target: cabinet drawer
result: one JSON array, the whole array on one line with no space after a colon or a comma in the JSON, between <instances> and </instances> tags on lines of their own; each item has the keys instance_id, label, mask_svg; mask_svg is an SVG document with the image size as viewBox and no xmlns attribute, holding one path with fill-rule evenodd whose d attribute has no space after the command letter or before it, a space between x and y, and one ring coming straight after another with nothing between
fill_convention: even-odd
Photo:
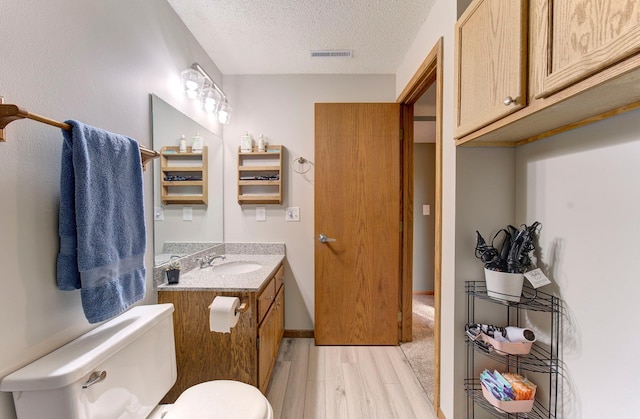
<instances>
[{"instance_id":1,"label":"cabinet drawer","mask_svg":"<svg viewBox=\"0 0 640 419\"><path fill-rule=\"evenodd\" d=\"M275 275L275 291L277 292L281 287L284 283L284 267L282 264Z\"/></svg>"},{"instance_id":2,"label":"cabinet drawer","mask_svg":"<svg viewBox=\"0 0 640 419\"><path fill-rule=\"evenodd\" d=\"M258 324L261 323L264 317L268 311L271 304L275 298L276 292L275 277L272 277L268 282L264 289L259 293L257 300Z\"/></svg>"}]
</instances>

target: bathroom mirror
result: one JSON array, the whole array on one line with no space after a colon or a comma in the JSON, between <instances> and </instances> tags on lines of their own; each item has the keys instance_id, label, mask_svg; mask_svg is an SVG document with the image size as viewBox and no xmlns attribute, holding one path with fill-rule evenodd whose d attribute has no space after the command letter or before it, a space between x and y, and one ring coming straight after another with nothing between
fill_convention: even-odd
<instances>
[{"instance_id":1,"label":"bathroom mirror","mask_svg":"<svg viewBox=\"0 0 640 419\"><path fill-rule=\"evenodd\" d=\"M182 135L186 136L186 142L190 147L192 137L198 134L202 137L204 145L208 147L208 205L161 204L161 160L156 160L153 165L154 254L155 266L166 263L172 255L181 256L193 253L223 242L223 147L221 138L197 122L193 120L157 96L152 93L151 99L152 133L153 148L159 152L165 146L178 146Z\"/></svg>"}]
</instances>

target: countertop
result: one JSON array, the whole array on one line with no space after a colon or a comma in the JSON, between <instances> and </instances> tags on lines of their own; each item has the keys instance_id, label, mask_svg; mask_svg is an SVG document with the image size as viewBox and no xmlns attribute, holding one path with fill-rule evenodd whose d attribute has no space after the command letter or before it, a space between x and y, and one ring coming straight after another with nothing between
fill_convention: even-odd
<instances>
[{"instance_id":1,"label":"countertop","mask_svg":"<svg viewBox=\"0 0 640 419\"><path fill-rule=\"evenodd\" d=\"M268 279L273 276L284 259L284 255L262 254L226 254L226 260L216 259L213 263L213 267L208 267L202 268L196 267L186 272L181 273L179 283L170 285L166 283L157 285L157 291L244 291L251 292L258 291ZM213 268L218 265L237 261L242 261L258 263L263 267L253 272L238 274L216 274Z\"/></svg>"}]
</instances>

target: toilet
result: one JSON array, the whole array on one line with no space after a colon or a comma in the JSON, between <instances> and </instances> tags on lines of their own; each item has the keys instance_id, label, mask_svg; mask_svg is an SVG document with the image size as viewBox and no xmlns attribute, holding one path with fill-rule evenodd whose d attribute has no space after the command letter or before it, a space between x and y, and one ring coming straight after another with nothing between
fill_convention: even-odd
<instances>
[{"instance_id":1,"label":"toilet","mask_svg":"<svg viewBox=\"0 0 640 419\"><path fill-rule=\"evenodd\" d=\"M173 304L158 304L135 307L58 349L7 376L0 383L0 391L12 392L18 419L146 419L177 380L177 374L173 328ZM162 419L273 419L273 411L266 397L255 387L241 382L226 380L215 380L196 385L184 391L173 405L166 406Z\"/></svg>"}]
</instances>

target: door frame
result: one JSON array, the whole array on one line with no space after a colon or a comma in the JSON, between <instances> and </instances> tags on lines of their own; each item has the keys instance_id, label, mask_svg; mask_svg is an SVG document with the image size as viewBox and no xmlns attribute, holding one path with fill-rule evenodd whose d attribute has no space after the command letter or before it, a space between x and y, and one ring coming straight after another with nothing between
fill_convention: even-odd
<instances>
[{"instance_id":1,"label":"door frame","mask_svg":"<svg viewBox=\"0 0 640 419\"><path fill-rule=\"evenodd\" d=\"M434 326L434 409L437 413L440 408L440 343L441 327L440 323L441 301L442 226L442 119L443 107L442 103L443 91L443 39L440 37L395 102L402 104L403 113L402 125L404 133L402 152L402 212L403 222L402 253L401 298L402 323L401 328L401 342L412 341L413 253L413 171L414 167L413 142L413 106L422 95L435 83L436 87L436 104L435 193L434 215L435 219L434 290L435 315Z\"/></svg>"}]
</instances>

